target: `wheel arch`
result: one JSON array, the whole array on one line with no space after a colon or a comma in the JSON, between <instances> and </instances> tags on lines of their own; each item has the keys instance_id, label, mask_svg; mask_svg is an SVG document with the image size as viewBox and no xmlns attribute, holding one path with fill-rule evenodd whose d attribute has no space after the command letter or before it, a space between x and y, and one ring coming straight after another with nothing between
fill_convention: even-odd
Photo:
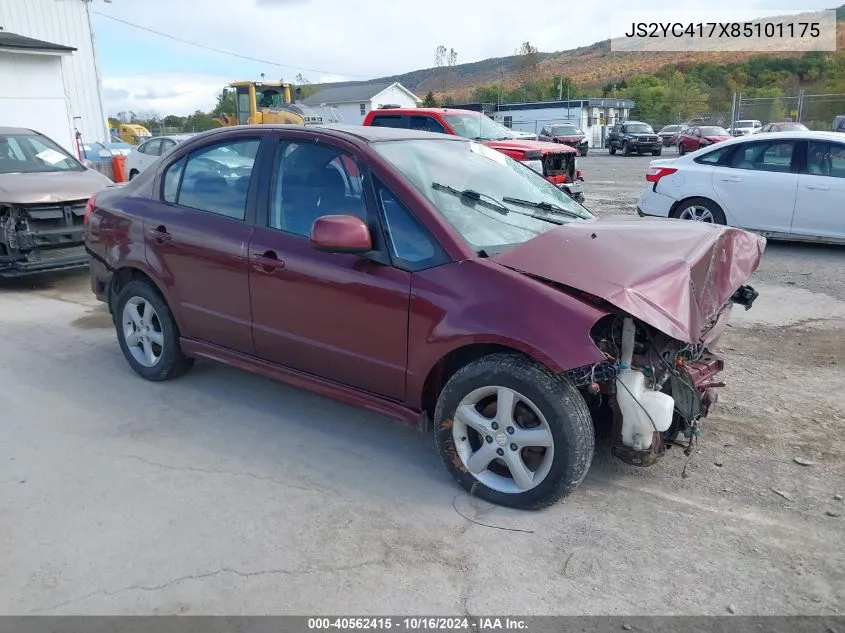
<instances>
[{"instance_id":1,"label":"wheel arch","mask_svg":"<svg viewBox=\"0 0 845 633\"><path fill-rule=\"evenodd\" d=\"M114 313L114 300L123 288L132 281L137 280L147 281L153 285L164 300L169 306L178 327L182 330L182 325L178 311L173 309L173 305L164 287L151 275L140 267L128 264L115 269L109 284L108 304L111 312Z\"/></svg>"},{"instance_id":2,"label":"wheel arch","mask_svg":"<svg viewBox=\"0 0 845 633\"><path fill-rule=\"evenodd\" d=\"M441 391L451 377L461 369L471 363L486 356L499 353L509 353L521 356L538 364L551 371L555 371L553 364L548 358L534 350L529 349L517 342L509 341L491 341L489 342L469 342L458 345L439 358L429 370L422 384L422 388L419 397L419 404L421 412L427 415L429 420L433 419L434 410Z\"/></svg>"},{"instance_id":3,"label":"wheel arch","mask_svg":"<svg viewBox=\"0 0 845 633\"><path fill-rule=\"evenodd\" d=\"M705 200L717 206L722 212L725 217L727 226L735 225L733 219L725 209L725 207L712 197L707 195L688 195L674 203L670 208L669 213L669 217L674 218L677 211L682 205L691 200L698 199Z\"/></svg>"}]
</instances>

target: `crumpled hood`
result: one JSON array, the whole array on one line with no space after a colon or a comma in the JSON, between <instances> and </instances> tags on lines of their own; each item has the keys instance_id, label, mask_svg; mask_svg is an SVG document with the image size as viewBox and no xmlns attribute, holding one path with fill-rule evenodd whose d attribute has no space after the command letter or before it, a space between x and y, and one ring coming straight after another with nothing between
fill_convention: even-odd
<instances>
[{"instance_id":1,"label":"crumpled hood","mask_svg":"<svg viewBox=\"0 0 845 633\"><path fill-rule=\"evenodd\" d=\"M693 343L703 340L729 299L757 268L767 241L758 235L740 229L684 220L622 217L573 222L553 229L491 259L504 266L596 296L678 340Z\"/></svg>"},{"instance_id":2,"label":"crumpled hood","mask_svg":"<svg viewBox=\"0 0 845 633\"><path fill-rule=\"evenodd\" d=\"M113 183L105 176L94 170L80 171L0 174L0 204L48 204L87 199L94 193Z\"/></svg>"}]
</instances>

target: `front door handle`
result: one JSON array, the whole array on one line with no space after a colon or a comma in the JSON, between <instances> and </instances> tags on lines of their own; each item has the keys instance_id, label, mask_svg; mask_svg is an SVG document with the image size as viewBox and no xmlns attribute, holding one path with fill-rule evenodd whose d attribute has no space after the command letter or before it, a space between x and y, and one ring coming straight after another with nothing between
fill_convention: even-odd
<instances>
[{"instance_id":1,"label":"front door handle","mask_svg":"<svg viewBox=\"0 0 845 633\"><path fill-rule=\"evenodd\" d=\"M168 232L165 226L159 224L156 228L147 230L149 234L155 239L157 243L161 244L172 239L172 235Z\"/></svg>"},{"instance_id":2,"label":"front door handle","mask_svg":"<svg viewBox=\"0 0 845 633\"><path fill-rule=\"evenodd\" d=\"M810 184L806 185L808 189L819 190L826 191L830 189L830 185L816 184Z\"/></svg>"},{"instance_id":3,"label":"front door handle","mask_svg":"<svg viewBox=\"0 0 845 633\"><path fill-rule=\"evenodd\" d=\"M280 260L274 251L269 250L261 254L252 254L252 260L254 264L254 269L261 272L272 273L280 269L284 268L285 264L283 260Z\"/></svg>"},{"instance_id":4,"label":"front door handle","mask_svg":"<svg viewBox=\"0 0 845 633\"><path fill-rule=\"evenodd\" d=\"M741 178L737 176L725 176L720 178L722 179L720 180L727 182L740 182Z\"/></svg>"}]
</instances>

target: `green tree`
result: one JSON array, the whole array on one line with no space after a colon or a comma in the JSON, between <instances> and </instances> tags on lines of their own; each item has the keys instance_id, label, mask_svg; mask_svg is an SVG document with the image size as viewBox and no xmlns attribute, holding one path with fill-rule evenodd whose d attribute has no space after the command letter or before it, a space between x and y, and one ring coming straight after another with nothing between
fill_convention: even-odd
<instances>
[{"instance_id":1,"label":"green tree","mask_svg":"<svg viewBox=\"0 0 845 633\"><path fill-rule=\"evenodd\" d=\"M434 96L432 91L429 91L426 95L422 103L422 107L437 107L438 104L436 99Z\"/></svg>"},{"instance_id":2,"label":"green tree","mask_svg":"<svg viewBox=\"0 0 845 633\"><path fill-rule=\"evenodd\" d=\"M234 116L236 112L235 92L231 90L222 90L217 96L217 100L215 105L211 112L211 117L218 117L224 114L230 116Z\"/></svg>"}]
</instances>

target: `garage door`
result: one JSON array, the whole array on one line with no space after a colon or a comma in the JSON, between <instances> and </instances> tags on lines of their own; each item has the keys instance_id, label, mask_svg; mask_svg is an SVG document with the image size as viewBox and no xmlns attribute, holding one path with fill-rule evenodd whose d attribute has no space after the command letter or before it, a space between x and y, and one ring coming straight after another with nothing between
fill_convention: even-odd
<instances>
[{"instance_id":1,"label":"garage door","mask_svg":"<svg viewBox=\"0 0 845 633\"><path fill-rule=\"evenodd\" d=\"M12 127L21 127L33 129L51 138L76 156L76 152L68 101L64 90L61 59L55 56L27 54L11 54L0 51L0 85L10 89L0 90L0 125Z\"/></svg>"},{"instance_id":2,"label":"garage door","mask_svg":"<svg viewBox=\"0 0 845 633\"><path fill-rule=\"evenodd\" d=\"M76 151L72 133L70 127L67 101L63 99L31 98L0 97L0 121L7 126L28 128L33 129L51 138L76 157Z\"/></svg>"}]
</instances>

